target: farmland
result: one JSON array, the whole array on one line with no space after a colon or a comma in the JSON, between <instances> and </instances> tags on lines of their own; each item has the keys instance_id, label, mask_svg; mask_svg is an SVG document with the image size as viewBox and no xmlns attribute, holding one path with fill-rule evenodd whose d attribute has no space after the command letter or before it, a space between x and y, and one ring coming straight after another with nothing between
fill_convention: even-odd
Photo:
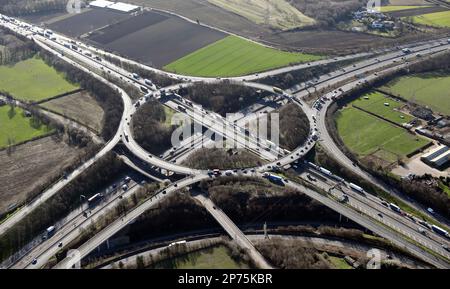
<instances>
[{"instance_id":1,"label":"farmland","mask_svg":"<svg viewBox=\"0 0 450 289\"><path fill-rule=\"evenodd\" d=\"M177 17L162 13L152 12L145 12L145 13L125 20L116 25L112 25L96 31L89 36L89 40L100 46L145 63L157 67L161 67L199 49L225 37L224 33L191 23Z\"/></svg>"},{"instance_id":2,"label":"farmland","mask_svg":"<svg viewBox=\"0 0 450 289\"><path fill-rule=\"evenodd\" d=\"M235 76L248 74L285 66L290 64L317 60L321 58L320 56L298 53L286 52L266 47L240 38L235 36L228 36L228 37L214 43L182 58L164 67L166 70L183 74L199 76L207 76L211 77L218 76Z\"/></svg>"},{"instance_id":3,"label":"farmland","mask_svg":"<svg viewBox=\"0 0 450 289\"><path fill-rule=\"evenodd\" d=\"M0 213L4 213L8 206L22 203L29 192L45 183L48 178L61 176L62 168L70 164L75 160L79 153L77 149L70 147L63 142L55 142L50 136L15 147L11 155L5 150L0 151L0 187Z\"/></svg>"},{"instance_id":4,"label":"farmland","mask_svg":"<svg viewBox=\"0 0 450 289\"><path fill-rule=\"evenodd\" d=\"M307 16L302 13L286 1L282 0L271 0L267 1L257 0L244 1L238 0L207 0L211 3L231 12L235 13L242 16L259 25L266 25L273 28L284 30L307 26L311 25L315 23L314 19Z\"/></svg>"},{"instance_id":5,"label":"farmland","mask_svg":"<svg viewBox=\"0 0 450 289\"><path fill-rule=\"evenodd\" d=\"M448 11L444 11L426 14L415 16L411 18L412 22L418 24L436 27L445 27L450 28L450 10L446 10Z\"/></svg>"},{"instance_id":6,"label":"farmland","mask_svg":"<svg viewBox=\"0 0 450 289\"><path fill-rule=\"evenodd\" d=\"M37 124L32 124L32 119L24 116L24 112L21 108L15 107L12 110L10 106L0 106L0 148L4 148L12 144L16 144L41 136L46 135L52 131L46 126Z\"/></svg>"},{"instance_id":7,"label":"farmland","mask_svg":"<svg viewBox=\"0 0 450 289\"><path fill-rule=\"evenodd\" d=\"M80 123L94 130L96 132L100 134L102 127L104 112L98 104L86 91L81 92L59 98L41 104L41 106L49 110L68 117L75 120Z\"/></svg>"},{"instance_id":8,"label":"farmland","mask_svg":"<svg viewBox=\"0 0 450 289\"><path fill-rule=\"evenodd\" d=\"M388 162L394 162L399 158L403 158L408 154L426 145L428 141L420 137L412 135L405 130L355 108L349 107L340 111L337 116L337 129L340 136L346 146L353 152L362 158L375 153L380 158Z\"/></svg>"},{"instance_id":9,"label":"farmland","mask_svg":"<svg viewBox=\"0 0 450 289\"><path fill-rule=\"evenodd\" d=\"M448 88L450 87L450 76L446 75L432 74L422 74L420 75L405 76L394 80L381 88L382 89L394 95L399 96L409 101L423 105L428 106L435 111L448 115L450 115L450 92Z\"/></svg>"},{"instance_id":10,"label":"farmland","mask_svg":"<svg viewBox=\"0 0 450 289\"><path fill-rule=\"evenodd\" d=\"M7 92L17 99L28 101L39 101L72 91L78 89L78 86L72 84L66 81L63 75L56 72L53 68L48 66L42 59L35 57L17 63L13 66L0 66L0 91L4 91Z\"/></svg>"},{"instance_id":11,"label":"farmland","mask_svg":"<svg viewBox=\"0 0 450 289\"><path fill-rule=\"evenodd\" d=\"M116 12L111 10L103 9L95 9L83 13L77 14L59 21L57 21L49 25L49 28L60 32L65 34L69 36L78 37L85 34L108 25L114 24L129 18L130 15L123 13Z\"/></svg>"},{"instance_id":12,"label":"farmland","mask_svg":"<svg viewBox=\"0 0 450 289\"><path fill-rule=\"evenodd\" d=\"M373 92L367 94L352 102L352 105L379 116L388 120L399 124L406 123L412 120L413 117L400 112L398 110L402 105L401 103L393 99L389 98L381 93L377 92ZM385 103L390 104L386 107Z\"/></svg>"}]
</instances>

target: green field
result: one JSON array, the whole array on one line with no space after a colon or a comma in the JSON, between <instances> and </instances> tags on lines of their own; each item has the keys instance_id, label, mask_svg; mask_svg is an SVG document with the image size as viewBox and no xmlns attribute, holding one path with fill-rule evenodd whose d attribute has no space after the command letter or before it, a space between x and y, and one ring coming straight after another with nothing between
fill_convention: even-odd
<instances>
[{"instance_id":1,"label":"green field","mask_svg":"<svg viewBox=\"0 0 450 289\"><path fill-rule=\"evenodd\" d=\"M235 261L231 258L227 248L224 246L219 246L208 249L206 249L196 252L190 253L185 256L181 257L177 257L167 262L160 263L158 267L176 269L246 269L249 267L245 264L239 263Z\"/></svg>"},{"instance_id":2,"label":"green field","mask_svg":"<svg viewBox=\"0 0 450 289\"><path fill-rule=\"evenodd\" d=\"M198 50L164 67L166 70L186 75L212 77L222 77L239 76L264 71L290 65L288 64L313 61L321 59L321 56L298 53L287 52L269 48L243 39L235 36L229 36L225 38Z\"/></svg>"},{"instance_id":3,"label":"green field","mask_svg":"<svg viewBox=\"0 0 450 289\"><path fill-rule=\"evenodd\" d=\"M388 6L384 6L380 7L380 12L384 13L389 12L401 11L403 10L414 9L430 7L431 6L408 6L394 5L390 5Z\"/></svg>"},{"instance_id":4,"label":"green field","mask_svg":"<svg viewBox=\"0 0 450 289\"><path fill-rule=\"evenodd\" d=\"M373 92L364 95L358 99L352 102L352 105L358 107L382 117L396 123L401 124L410 122L414 117L405 114L397 111L394 109L399 109L402 105L402 103L388 97L381 93L377 92ZM389 103L389 106L385 106L385 103Z\"/></svg>"},{"instance_id":5,"label":"green field","mask_svg":"<svg viewBox=\"0 0 450 289\"><path fill-rule=\"evenodd\" d=\"M12 144L17 144L31 139L37 137L48 134L51 132L47 126L43 125L34 128L31 124L31 118L26 118L23 114L23 110L15 106L13 114L10 110L10 105L0 106L0 148L5 148L10 144L8 140L12 141L11 145Z\"/></svg>"},{"instance_id":6,"label":"green field","mask_svg":"<svg viewBox=\"0 0 450 289\"><path fill-rule=\"evenodd\" d=\"M377 156L382 158L389 162L397 161L397 157L401 158L427 144L427 140L420 137L411 135L405 130L380 119L367 113L352 107L348 107L339 112L337 118L337 128L340 136L346 146L360 157L364 157L377 152Z\"/></svg>"},{"instance_id":7,"label":"green field","mask_svg":"<svg viewBox=\"0 0 450 289\"><path fill-rule=\"evenodd\" d=\"M446 76L433 74L423 74L421 75L416 75L401 77L390 82L381 89L386 91L394 95L398 95L407 100L426 106L428 106L435 111L448 115L450 115L450 76Z\"/></svg>"},{"instance_id":8,"label":"green field","mask_svg":"<svg viewBox=\"0 0 450 289\"><path fill-rule=\"evenodd\" d=\"M431 26L436 27L450 27L450 10L446 11L438 12L415 16L411 18L413 23Z\"/></svg>"},{"instance_id":9,"label":"green field","mask_svg":"<svg viewBox=\"0 0 450 289\"><path fill-rule=\"evenodd\" d=\"M7 92L17 99L29 101L39 101L71 91L78 89L79 87L70 83L65 80L63 75L56 72L53 68L48 66L42 59L35 57L17 63L12 66L0 66L0 91L4 91Z\"/></svg>"},{"instance_id":10,"label":"green field","mask_svg":"<svg viewBox=\"0 0 450 289\"><path fill-rule=\"evenodd\" d=\"M344 258L337 257L333 256L328 256L328 261L337 269L353 269L353 267L348 264L344 259Z\"/></svg>"}]
</instances>

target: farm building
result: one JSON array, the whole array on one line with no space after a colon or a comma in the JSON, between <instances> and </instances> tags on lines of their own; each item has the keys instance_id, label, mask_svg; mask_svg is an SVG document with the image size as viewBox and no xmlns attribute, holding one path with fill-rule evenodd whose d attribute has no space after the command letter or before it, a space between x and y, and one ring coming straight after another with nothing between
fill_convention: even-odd
<instances>
[{"instance_id":1,"label":"farm building","mask_svg":"<svg viewBox=\"0 0 450 289\"><path fill-rule=\"evenodd\" d=\"M110 9L112 9L120 12L129 13L138 11L141 8L138 6L120 2L117 2L107 7Z\"/></svg>"},{"instance_id":2,"label":"farm building","mask_svg":"<svg viewBox=\"0 0 450 289\"><path fill-rule=\"evenodd\" d=\"M91 7L100 8L106 8L111 5L115 3L114 2L101 0L96 0L89 3L90 8Z\"/></svg>"},{"instance_id":3,"label":"farm building","mask_svg":"<svg viewBox=\"0 0 450 289\"><path fill-rule=\"evenodd\" d=\"M441 145L439 146L428 153L422 156L421 159L422 161L430 166L434 167L438 169L442 169L446 167L446 166L450 160L450 147Z\"/></svg>"},{"instance_id":4,"label":"farm building","mask_svg":"<svg viewBox=\"0 0 450 289\"><path fill-rule=\"evenodd\" d=\"M129 4L121 2L114 2L102 0L96 0L89 3L89 7L100 8L111 9L119 12L128 13L134 12L140 10L139 6Z\"/></svg>"}]
</instances>

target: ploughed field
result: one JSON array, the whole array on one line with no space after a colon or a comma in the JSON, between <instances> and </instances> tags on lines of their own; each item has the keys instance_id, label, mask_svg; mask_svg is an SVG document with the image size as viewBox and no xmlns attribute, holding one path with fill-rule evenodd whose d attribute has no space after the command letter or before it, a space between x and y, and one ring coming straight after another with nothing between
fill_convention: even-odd
<instances>
[{"instance_id":1,"label":"ploughed field","mask_svg":"<svg viewBox=\"0 0 450 289\"><path fill-rule=\"evenodd\" d=\"M17 205L24 201L28 193L37 188L45 184L46 180L61 177L61 169L70 164L76 159L79 153L78 149L70 147L64 142L55 142L52 137L46 137L16 147L11 154L4 150L0 151L0 190L0 214L4 213L8 208L11 209L15 204Z\"/></svg>"},{"instance_id":2,"label":"ploughed field","mask_svg":"<svg viewBox=\"0 0 450 289\"><path fill-rule=\"evenodd\" d=\"M85 34L100 28L122 21L131 17L131 15L123 13L116 12L112 10L102 9L94 9L89 11L78 14L74 14L74 16L69 17L59 21L57 21L49 25L50 29L57 31L72 37L78 37Z\"/></svg>"},{"instance_id":3,"label":"ploughed field","mask_svg":"<svg viewBox=\"0 0 450 289\"><path fill-rule=\"evenodd\" d=\"M140 15L128 18L123 21L116 23L95 31L88 38L94 44L141 62L157 67L161 67L201 48L225 37L224 33L201 26L167 14L154 12L146 12Z\"/></svg>"},{"instance_id":4,"label":"ploughed field","mask_svg":"<svg viewBox=\"0 0 450 289\"><path fill-rule=\"evenodd\" d=\"M74 120L88 127L98 133L100 133L102 129L104 112L100 105L96 102L94 98L85 91L82 91L43 103L40 106L51 111Z\"/></svg>"}]
</instances>

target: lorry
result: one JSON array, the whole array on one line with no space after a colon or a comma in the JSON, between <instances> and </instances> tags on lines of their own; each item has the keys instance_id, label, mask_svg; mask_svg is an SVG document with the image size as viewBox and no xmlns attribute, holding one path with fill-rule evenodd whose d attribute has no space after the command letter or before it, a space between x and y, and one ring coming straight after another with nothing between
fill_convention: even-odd
<instances>
[{"instance_id":1,"label":"lorry","mask_svg":"<svg viewBox=\"0 0 450 289\"><path fill-rule=\"evenodd\" d=\"M104 195L102 193L98 193L94 195L88 199L88 206L91 208L98 204L98 202L102 199Z\"/></svg>"},{"instance_id":2,"label":"lorry","mask_svg":"<svg viewBox=\"0 0 450 289\"><path fill-rule=\"evenodd\" d=\"M400 207L399 207L396 205L392 203L390 203L389 206L392 210L398 213L401 213L401 211Z\"/></svg>"},{"instance_id":3,"label":"lorry","mask_svg":"<svg viewBox=\"0 0 450 289\"><path fill-rule=\"evenodd\" d=\"M434 232L438 234L448 238L449 237L449 233L445 230L435 225L432 225L431 228Z\"/></svg>"},{"instance_id":4,"label":"lorry","mask_svg":"<svg viewBox=\"0 0 450 289\"><path fill-rule=\"evenodd\" d=\"M267 173L266 175L265 173L265 177L270 181L275 184L281 185L284 186L284 182L282 177L278 176L279 175L271 174Z\"/></svg>"},{"instance_id":5,"label":"lorry","mask_svg":"<svg viewBox=\"0 0 450 289\"><path fill-rule=\"evenodd\" d=\"M51 226L46 229L46 234L47 238L52 236L55 232L56 229L55 226Z\"/></svg>"},{"instance_id":6,"label":"lorry","mask_svg":"<svg viewBox=\"0 0 450 289\"><path fill-rule=\"evenodd\" d=\"M350 188L359 193L363 194L365 193L364 189L357 185L353 183L351 183L349 184Z\"/></svg>"}]
</instances>

